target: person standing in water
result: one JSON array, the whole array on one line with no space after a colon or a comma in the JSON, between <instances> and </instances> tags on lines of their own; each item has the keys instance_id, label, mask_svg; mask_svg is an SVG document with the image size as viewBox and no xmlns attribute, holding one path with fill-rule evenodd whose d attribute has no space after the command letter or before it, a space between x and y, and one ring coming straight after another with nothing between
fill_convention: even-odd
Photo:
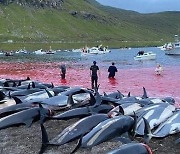
<instances>
[{"instance_id":1,"label":"person standing in water","mask_svg":"<svg viewBox=\"0 0 180 154\"><path fill-rule=\"evenodd\" d=\"M90 68L91 84L92 88L93 89L97 89L97 87L98 77L97 72L99 72L99 68L96 64L96 61L93 61L93 64Z\"/></svg>"},{"instance_id":2,"label":"person standing in water","mask_svg":"<svg viewBox=\"0 0 180 154\"><path fill-rule=\"evenodd\" d=\"M61 74L61 79L65 79L66 73L66 68L65 64L63 64L60 66Z\"/></svg>"},{"instance_id":3,"label":"person standing in water","mask_svg":"<svg viewBox=\"0 0 180 154\"><path fill-rule=\"evenodd\" d=\"M159 64L157 64L157 66L155 70L156 75L161 75L163 71L163 67Z\"/></svg>"},{"instance_id":4,"label":"person standing in water","mask_svg":"<svg viewBox=\"0 0 180 154\"><path fill-rule=\"evenodd\" d=\"M115 63L113 61L111 66L109 66L108 71L109 73L108 78L114 78L115 76L116 71L117 73L117 69L115 65L114 67Z\"/></svg>"}]
</instances>

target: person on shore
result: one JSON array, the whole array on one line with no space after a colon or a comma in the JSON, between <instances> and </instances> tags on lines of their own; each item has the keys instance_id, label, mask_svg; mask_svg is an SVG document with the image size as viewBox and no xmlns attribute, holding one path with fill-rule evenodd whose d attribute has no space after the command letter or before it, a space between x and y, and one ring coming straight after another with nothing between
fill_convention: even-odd
<instances>
[{"instance_id":1,"label":"person on shore","mask_svg":"<svg viewBox=\"0 0 180 154\"><path fill-rule=\"evenodd\" d=\"M163 67L159 64L157 64L157 66L155 70L156 75L161 75L163 71Z\"/></svg>"},{"instance_id":2,"label":"person on shore","mask_svg":"<svg viewBox=\"0 0 180 154\"><path fill-rule=\"evenodd\" d=\"M98 76L97 72L100 73L99 71L99 67L96 65L96 61L93 61L93 64L90 68L91 84L92 88L93 89L97 89Z\"/></svg>"},{"instance_id":3,"label":"person on shore","mask_svg":"<svg viewBox=\"0 0 180 154\"><path fill-rule=\"evenodd\" d=\"M61 74L61 79L65 79L66 73L66 68L65 64L63 64L60 66Z\"/></svg>"},{"instance_id":4,"label":"person on shore","mask_svg":"<svg viewBox=\"0 0 180 154\"><path fill-rule=\"evenodd\" d=\"M108 71L109 73L108 78L114 78L115 76L116 71L117 73L117 69L115 65L114 67L115 63L113 61L111 66L109 66Z\"/></svg>"}]
</instances>

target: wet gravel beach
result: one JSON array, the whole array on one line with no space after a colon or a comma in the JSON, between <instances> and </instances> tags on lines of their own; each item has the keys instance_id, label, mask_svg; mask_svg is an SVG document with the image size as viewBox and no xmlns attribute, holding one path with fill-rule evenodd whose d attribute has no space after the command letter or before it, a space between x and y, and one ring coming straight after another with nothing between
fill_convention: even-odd
<instances>
[{"instance_id":1,"label":"wet gravel beach","mask_svg":"<svg viewBox=\"0 0 180 154\"><path fill-rule=\"evenodd\" d=\"M27 126L14 127L3 130L0 131L0 153L3 154L34 154L39 152L41 145L41 133L40 126L38 122L36 122L29 128L25 127ZM180 146L173 144L175 140L180 137L180 134L176 134L162 139L152 139L148 145L151 147L153 154L179 154L180 152ZM121 146L123 144L120 142L115 141L111 141L102 143L102 144L95 146L91 149L80 149L75 153L88 154L103 154L108 152ZM49 139L51 139L60 133L63 129L71 124L77 120L76 118L75 120L61 121L49 121L45 122L45 127L49 136ZM61 146L50 146L46 149L45 154L69 154L75 147L77 143L77 140ZM142 141L142 138L136 138L137 141Z\"/></svg>"}]
</instances>

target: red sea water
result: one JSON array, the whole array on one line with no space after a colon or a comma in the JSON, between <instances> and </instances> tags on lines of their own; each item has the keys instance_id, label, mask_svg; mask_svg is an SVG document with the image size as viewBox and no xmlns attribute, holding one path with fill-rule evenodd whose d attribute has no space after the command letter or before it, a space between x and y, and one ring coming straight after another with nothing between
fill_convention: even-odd
<instances>
[{"instance_id":1,"label":"red sea water","mask_svg":"<svg viewBox=\"0 0 180 154\"><path fill-rule=\"evenodd\" d=\"M141 96L143 93L143 87L145 87L147 91L148 97L157 97L159 98L171 96L176 100L176 106L180 108L180 65L169 65L164 62L164 72L160 75L156 75L154 71L155 69L155 64L157 61L150 64L149 63L143 64L137 64L133 62L126 61L125 58L120 60L113 58L118 68L115 79L108 79L108 74L107 69L112 60L105 57L99 57L97 58L93 57L89 58L90 57L81 59L75 60L66 61L68 60L54 61L47 61L49 62L41 61L26 61L22 62L16 61L0 61L0 78L20 79L24 79L28 76L33 80L40 81L46 83L52 83L56 86L61 85L78 86L82 86L86 88L91 88L90 75L89 68L94 58L97 61L100 68L100 74L98 83L100 84L100 93L107 92L112 92L117 90L121 91L125 96L129 91L133 95ZM65 63L67 67L67 72L65 80L61 80L60 75L59 64ZM125 63L126 67L120 67ZM143 67L145 65L148 67ZM136 67L133 66L136 65Z\"/></svg>"}]
</instances>

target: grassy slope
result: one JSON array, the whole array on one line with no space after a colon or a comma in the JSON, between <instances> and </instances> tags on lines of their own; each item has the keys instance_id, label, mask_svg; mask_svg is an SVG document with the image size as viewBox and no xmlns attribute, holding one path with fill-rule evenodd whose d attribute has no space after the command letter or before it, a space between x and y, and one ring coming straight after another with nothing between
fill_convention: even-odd
<instances>
[{"instance_id":1,"label":"grassy slope","mask_svg":"<svg viewBox=\"0 0 180 154\"><path fill-rule=\"evenodd\" d=\"M140 14L136 12L122 10L109 7L105 7L93 1L75 0L66 0L63 6L63 10L59 11L54 9L37 9L26 7L21 7L14 4L9 5L5 6L0 5L0 42L10 40L30 42L44 42L57 41L68 42L74 45L72 42L81 42L80 46L89 42L103 41L112 46L129 46L131 43L131 47L135 42L137 46L138 45L137 41L159 41L162 37L165 41L170 40L169 38L173 39L173 35L178 33L180 21L180 12L168 12L156 14ZM84 19L81 17L74 17L68 13L73 10L76 11L84 11L89 12L97 16L96 20L92 20ZM123 40L133 41L132 42L126 43L122 43Z\"/></svg>"}]
</instances>

